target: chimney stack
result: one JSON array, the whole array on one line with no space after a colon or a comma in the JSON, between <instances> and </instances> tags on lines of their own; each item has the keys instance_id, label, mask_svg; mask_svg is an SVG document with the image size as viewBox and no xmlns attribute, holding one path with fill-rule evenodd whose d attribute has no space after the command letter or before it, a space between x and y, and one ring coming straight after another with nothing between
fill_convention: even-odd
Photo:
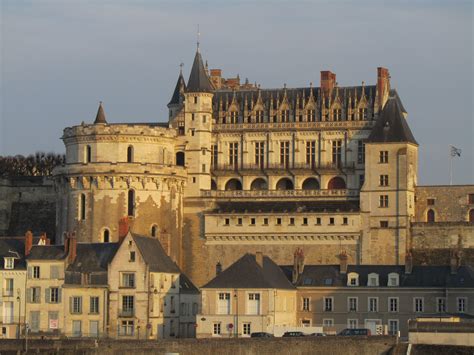
<instances>
[{"instance_id":1,"label":"chimney stack","mask_svg":"<svg viewBox=\"0 0 474 355\"><path fill-rule=\"evenodd\" d=\"M340 274L345 274L347 273L348 265L348 258L347 254L345 250L343 250L340 255L339 257L340 259Z\"/></svg>"},{"instance_id":2,"label":"chimney stack","mask_svg":"<svg viewBox=\"0 0 474 355\"><path fill-rule=\"evenodd\" d=\"M51 239L47 238L47 234L44 232L43 232L40 237L40 239L38 243L38 245L50 245L50 240Z\"/></svg>"},{"instance_id":3,"label":"chimney stack","mask_svg":"<svg viewBox=\"0 0 474 355\"><path fill-rule=\"evenodd\" d=\"M33 244L33 235L31 231L29 230L28 230L25 235L25 256L27 256L30 254Z\"/></svg>"},{"instance_id":4,"label":"chimney stack","mask_svg":"<svg viewBox=\"0 0 474 355\"><path fill-rule=\"evenodd\" d=\"M412 273L413 265L413 257L411 251L408 251L405 258L405 274L410 274Z\"/></svg>"},{"instance_id":5,"label":"chimney stack","mask_svg":"<svg viewBox=\"0 0 474 355\"><path fill-rule=\"evenodd\" d=\"M220 262L217 262L216 267L216 276L218 276L222 271L222 266Z\"/></svg>"},{"instance_id":6,"label":"chimney stack","mask_svg":"<svg viewBox=\"0 0 474 355\"><path fill-rule=\"evenodd\" d=\"M119 243L120 243L124 240L128 233L130 229L129 221L128 217L122 217L119 221Z\"/></svg>"},{"instance_id":7,"label":"chimney stack","mask_svg":"<svg viewBox=\"0 0 474 355\"><path fill-rule=\"evenodd\" d=\"M390 78L389 69L382 67L377 67L377 81L376 102L380 111L383 107L388 98L390 89Z\"/></svg>"},{"instance_id":8,"label":"chimney stack","mask_svg":"<svg viewBox=\"0 0 474 355\"><path fill-rule=\"evenodd\" d=\"M261 252L256 252L256 261L258 265L262 268L263 268L263 253Z\"/></svg>"},{"instance_id":9,"label":"chimney stack","mask_svg":"<svg viewBox=\"0 0 474 355\"><path fill-rule=\"evenodd\" d=\"M321 89L325 92L326 95L329 95L332 91L336 84L336 74L331 72L332 71L321 71L320 74L320 85Z\"/></svg>"},{"instance_id":10,"label":"chimney stack","mask_svg":"<svg viewBox=\"0 0 474 355\"><path fill-rule=\"evenodd\" d=\"M68 235L67 242L68 246L67 247L68 254L67 252L68 264L72 264L75 260L77 255L77 240L75 234L75 232L73 232Z\"/></svg>"}]
</instances>

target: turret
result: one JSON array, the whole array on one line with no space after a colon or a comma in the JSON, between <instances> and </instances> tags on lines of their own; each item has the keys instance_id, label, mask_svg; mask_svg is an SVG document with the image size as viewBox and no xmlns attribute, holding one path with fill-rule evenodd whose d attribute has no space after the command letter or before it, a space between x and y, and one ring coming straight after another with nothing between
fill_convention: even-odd
<instances>
[{"instance_id":1,"label":"turret","mask_svg":"<svg viewBox=\"0 0 474 355\"><path fill-rule=\"evenodd\" d=\"M183 108L184 94L186 90L186 86L184 78L182 72L182 64L181 67L178 79L170 101L167 106L169 110L169 120L172 121L181 110Z\"/></svg>"}]
</instances>

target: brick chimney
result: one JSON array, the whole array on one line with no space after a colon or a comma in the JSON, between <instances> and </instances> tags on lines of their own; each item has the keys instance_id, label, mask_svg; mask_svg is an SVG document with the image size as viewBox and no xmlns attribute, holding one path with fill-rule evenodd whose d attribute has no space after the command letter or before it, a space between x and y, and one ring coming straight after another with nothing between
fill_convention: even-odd
<instances>
[{"instance_id":1,"label":"brick chimney","mask_svg":"<svg viewBox=\"0 0 474 355\"><path fill-rule=\"evenodd\" d=\"M211 69L210 72L210 79L212 83L216 89L220 89L222 85L222 70L220 69Z\"/></svg>"},{"instance_id":2,"label":"brick chimney","mask_svg":"<svg viewBox=\"0 0 474 355\"><path fill-rule=\"evenodd\" d=\"M77 255L77 240L74 232L68 235L67 242L67 254L68 264L72 264L75 260Z\"/></svg>"},{"instance_id":3,"label":"brick chimney","mask_svg":"<svg viewBox=\"0 0 474 355\"><path fill-rule=\"evenodd\" d=\"M119 243L122 243L123 239L124 240L128 233L130 229L129 221L128 217L122 217L119 221Z\"/></svg>"},{"instance_id":4,"label":"brick chimney","mask_svg":"<svg viewBox=\"0 0 474 355\"><path fill-rule=\"evenodd\" d=\"M31 231L29 230L28 230L25 235L25 256L27 256L30 254L33 244L33 235Z\"/></svg>"},{"instance_id":5,"label":"brick chimney","mask_svg":"<svg viewBox=\"0 0 474 355\"><path fill-rule=\"evenodd\" d=\"M47 234L44 232L43 232L40 237L40 239L38 245L48 245L52 244L50 243L50 239L48 237L47 239Z\"/></svg>"},{"instance_id":6,"label":"brick chimney","mask_svg":"<svg viewBox=\"0 0 474 355\"><path fill-rule=\"evenodd\" d=\"M297 248L294 253L294 262L292 276L292 282L295 283L297 282L304 269L304 254L302 249L301 248Z\"/></svg>"},{"instance_id":7,"label":"brick chimney","mask_svg":"<svg viewBox=\"0 0 474 355\"><path fill-rule=\"evenodd\" d=\"M390 75L388 69L383 67L377 67L377 83L376 100L379 110L382 109L389 95L390 87Z\"/></svg>"},{"instance_id":8,"label":"brick chimney","mask_svg":"<svg viewBox=\"0 0 474 355\"><path fill-rule=\"evenodd\" d=\"M405 258L405 274L410 274L412 273L413 265L413 257L411 251L408 251Z\"/></svg>"},{"instance_id":9,"label":"brick chimney","mask_svg":"<svg viewBox=\"0 0 474 355\"><path fill-rule=\"evenodd\" d=\"M339 256L340 260L340 274L345 274L347 273L348 265L348 258L347 254L345 250L343 250Z\"/></svg>"},{"instance_id":10,"label":"brick chimney","mask_svg":"<svg viewBox=\"0 0 474 355\"><path fill-rule=\"evenodd\" d=\"M332 71L321 71L320 74L320 86L323 91L327 95L331 93L336 84L336 74L331 72Z\"/></svg>"},{"instance_id":11,"label":"brick chimney","mask_svg":"<svg viewBox=\"0 0 474 355\"><path fill-rule=\"evenodd\" d=\"M256 252L256 261L258 265L262 268L263 268L263 253L261 252Z\"/></svg>"}]
</instances>

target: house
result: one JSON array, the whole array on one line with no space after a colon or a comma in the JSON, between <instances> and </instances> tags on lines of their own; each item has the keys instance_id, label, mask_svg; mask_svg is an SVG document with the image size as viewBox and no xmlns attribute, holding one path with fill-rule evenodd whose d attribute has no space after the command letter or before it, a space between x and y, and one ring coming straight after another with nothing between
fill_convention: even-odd
<instances>
[{"instance_id":1,"label":"house","mask_svg":"<svg viewBox=\"0 0 474 355\"><path fill-rule=\"evenodd\" d=\"M201 302L201 296L199 291L197 288L185 274L180 274L179 282L180 286L179 302L180 306L179 321L179 338L194 338L196 335L196 317L200 310Z\"/></svg>"},{"instance_id":2,"label":"house","mask_svg":"<svg viewBox=\"0 0 474 355\"><path fill-rule=\"evenodd\" d=\"M275 326L295 326L296 294L296 289L287 278L283 272L269 257L257 252L256 254L246 254L222 272L219 263L216 268L216 277L209 282L201 289L202 295L202 311L197 317L197 337L214 337L249 336L253 332L273 332Z\"/></svg>"}]
</instances>

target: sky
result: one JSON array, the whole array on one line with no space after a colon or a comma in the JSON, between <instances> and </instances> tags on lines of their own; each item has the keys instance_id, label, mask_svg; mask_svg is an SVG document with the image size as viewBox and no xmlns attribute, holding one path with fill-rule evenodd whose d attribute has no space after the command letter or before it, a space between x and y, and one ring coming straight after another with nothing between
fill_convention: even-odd
<instances>
[{"instance_id":1,"label":"sky","mask_svg":"<svg viewBox=\"0 0 474 355\"><path fill-rule=\"evenodd\" d=\"M346 1L200 1L46 0L0 0L0 56L1 66L0 89L0 155L30 154L39 151L63 153L65 149L60 138L65 127L94 121L99 101L103 100L108 122L165 122L168 116L166 107L176 83L181 62L187 80L196 48L196 31L199 23L201 53L211 68L221 68L225 77L241 76L264 87L296 87L318 85L321 69L336 72L339 85L376 84L376 67L389 67L392 87L396 88L408 113L408 122L419 144L419 184L449 184L449 144L462 149L461 157L453 159L454 184L474 184L473 23L473 5L471 1L444 0L421 1L417 0L395 1L370 0Z\"/></svg>"}]
</instances>

